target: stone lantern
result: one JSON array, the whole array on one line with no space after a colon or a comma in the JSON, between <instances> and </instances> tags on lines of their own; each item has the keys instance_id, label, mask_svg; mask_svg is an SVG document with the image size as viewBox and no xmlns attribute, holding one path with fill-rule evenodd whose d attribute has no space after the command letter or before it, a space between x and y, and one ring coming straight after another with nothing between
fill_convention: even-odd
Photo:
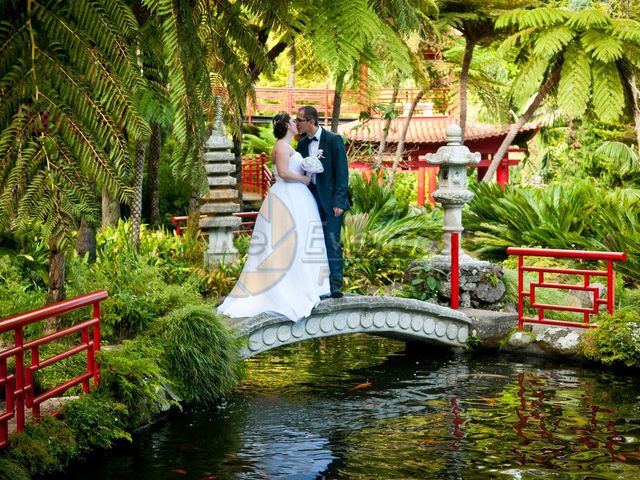
<instances>
[{"instance_id":1,"label":"stone lantern","mask_svg":"<svg viewBox=\"0 0 640 480\"><path fill-rule=\"evenodd\" d=\"M233 145L227 136L222 118L222 99L218 96L216 100L217 107L215 120L212 132L204 146L205 151L204 156L209 191L201 201L200 213L205 217L200 219L200 229L208 234L208 247L205 253L204 263L207 268L213 269L217 268L219 261L223 259L227 262L233 262L237 260L237 250L233 244L233 231L241 224L241 219L232 215L240 210L239 194L236 185L237 181L234 175L236 168L233 162L235 157L231 150Z\"/></svg>"},{"instance_id":2,"label":"stone lantern","mask_svg":"<svg viewBox=\"0 0 640 480\"><path fill-rule=\"evenodd\" d=\"M462 145L461 130L459 126L452 124L446 130L447 144L439 149L435 154L426 154L427 163L440 166L438 188L431 196L444 207L444 242L445 246L442 252L431 260L431 264L450 266L451 260L451 233L455 232L462 233L462 207L473 198L473 193L467 189L467 166L479 164L481 157L481 153L471 153L467 147ZM479 263L467 255L460 248L459 255L459 265L472 262Z\"/></svg>"}]
</instances>

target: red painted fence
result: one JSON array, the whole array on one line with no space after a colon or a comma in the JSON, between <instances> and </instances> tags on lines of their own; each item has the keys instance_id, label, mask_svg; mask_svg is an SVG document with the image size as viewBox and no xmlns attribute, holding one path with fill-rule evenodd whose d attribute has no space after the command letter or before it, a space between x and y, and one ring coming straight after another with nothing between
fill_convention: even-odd
<instances>
[{"instance_id":1,"label":"red painted fence","mask_svg":"<svg viewBox=\"0 0 640 480\"><path fill-rule=\"evenodd\" d=\"M266 116L270 117L281 111L293 114L301 107L306 105L313 106L318 110L319 115L324 121L324 125L328 126L332 114L335 90L331 89L282 88L258 87L255 91L256 102L252 101L250 96L247 100L247 120L251 125L254 116ZM341 117L357 119L362 111L367 111L375 104L390 104L393 93L393 88L387 88L376 91L372 97L361 91L347 89L342 91L341 108ZM450 111L449 88L433 88L424 94L422 98L423 102L432 101L434 113L446 114ZM419 90L415 88L400 88L395 103L399 113L412 103Z\"/></svg>"},{"instance_id":2,"label":"red painted fence","mask_svg":"<svg viewBox=\"0 0 640 480\"><path fill-rule=\"evenodd\" d=\"M19 314L0 320L0 334L13 333L13 347L0 351L0 387L4 386L5 394L5 411L0 414L0 448L8 445L9 421L15 417L17 433L24 431L26 410L31 409L33 417L40 417L40 406L45 400L61 394L73 386L81 384L85 393L89 392L91 378L95 388L99 383L99 367L95 360L95 352L100 349L100 302L108 297L108 293L103 290L49 305L26 313ZM87 368L85 372L52 389L35 396L34 374L43 368L84 351L87 352ZM86 306L93 306L91 318L80 323L26 342L24 336L24 327ZM40 345L80 332L79 344L44 360L40 360ZM15 359L15 371L11 373L8 369L8 361L11 357ZM30 352L30 361L25 362L25 355Z\"/></svg>"},{"instance_id":3,"label":"red painted fence","mask_svg":"<svg viewBox=\"0 0 640 480\"><path fill-rule=\"evenodd\" d=\"M264 199L273 180L273 176L267 165L267 155L263 151L261 154L245 156L242 157L242 171L241 175L242 189L244 193L252 193L260 195L262 199Z\"/></svg>"},{"instance_id":4,"label":"red painted fence","mask_svg":"<svg viewBox=\"0 0 640 480\"><path fill-rule=\"evenodd\" d=\"M508 255L518 255L518 306L519 330L522 331L524 322L588 328L598 326L589 323L590 316L598 314L600 305L606 305L609 314L613 313L615 298L615 273L613 269L613 261L626 261L626 254L621 252L574 251L568 250L521 248L510 247L506 249ZM539 303L536 298L536 291L542 288L590 292L593 296L591 307L563 305L554 305ZM570 258L591 261L606 261L606 270L594 270L525 266L523 259L527 256L565 258ZM544 317L547 310L565 311L583 313L583 323L548 319ZM558 283L545 280L546 273L584 276L582 285ZM592 277L604 277L606 281L606 298L600 298L599 288L591 284ZM531 282L526 292L524 285L524 272L538 272L538 282ZM537 318L528 317L524 315L524 298L529 298L529 306L536 309L538 313Z\"/></svg>"}]
</instances>

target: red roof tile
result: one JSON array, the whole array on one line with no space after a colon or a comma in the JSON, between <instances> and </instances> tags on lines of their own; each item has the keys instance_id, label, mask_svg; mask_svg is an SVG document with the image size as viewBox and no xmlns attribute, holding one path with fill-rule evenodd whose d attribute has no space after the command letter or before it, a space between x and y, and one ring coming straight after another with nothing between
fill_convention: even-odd
<instances>
[{"instance_id":1,"label":"red roof tile","mask_svg":"<svg viewBox=\"0 0 640 480\"><path fill-rule=\"evenodd\" d=\"M446 140L445 130L451 123L450 117L442 116L432 117L412 117L404 143L427 144L444 144ZM353 141L368 142L377 142L381 140L385 120L375 118L364 122L354 121L340 125L338 130L341 135ZM506 136L510 126L506 125L499 126L467 122L465 134L465 141L469 141ZM406 118L396 118L391 121L387 143L397 143ZM521 129L519 135L529 133L531 137L539 129L539 125L532 123L527 123Z\"/></svg>"}]
</instances>

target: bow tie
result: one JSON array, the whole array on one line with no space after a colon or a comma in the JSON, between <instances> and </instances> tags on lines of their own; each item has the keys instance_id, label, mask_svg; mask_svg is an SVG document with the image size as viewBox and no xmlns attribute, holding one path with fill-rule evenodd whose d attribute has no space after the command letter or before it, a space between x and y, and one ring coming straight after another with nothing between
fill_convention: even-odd
<instances>
[{"instance_id":1,"label":"bow tie","mask_svg":"<svg viewBox=\"0 0 640 480\"><path fill-rule=\"evenodd\" d=\"M307 137L309 138L309 142L318 141L318 138L314 136L312 137Z\"/></svg>"}]
</instances>

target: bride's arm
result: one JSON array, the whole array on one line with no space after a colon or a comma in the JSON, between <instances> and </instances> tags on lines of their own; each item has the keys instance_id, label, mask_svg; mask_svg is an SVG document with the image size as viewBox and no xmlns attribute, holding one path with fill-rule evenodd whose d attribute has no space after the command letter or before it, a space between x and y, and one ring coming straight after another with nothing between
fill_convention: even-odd
<instances>
[{"instance_id":1,"label":"bride's arm","mask_svg":"<svg viewBox=\"0 0 640 480\"><path fill-rule=\"evenodd\" d=\"M276 145L274 152L274 157L278 174L283 180L290 182L300 182L308 186L310 182L310 177L294 173L289 170L289 148L285 145Z\"/></svg>"}]
</instances>

